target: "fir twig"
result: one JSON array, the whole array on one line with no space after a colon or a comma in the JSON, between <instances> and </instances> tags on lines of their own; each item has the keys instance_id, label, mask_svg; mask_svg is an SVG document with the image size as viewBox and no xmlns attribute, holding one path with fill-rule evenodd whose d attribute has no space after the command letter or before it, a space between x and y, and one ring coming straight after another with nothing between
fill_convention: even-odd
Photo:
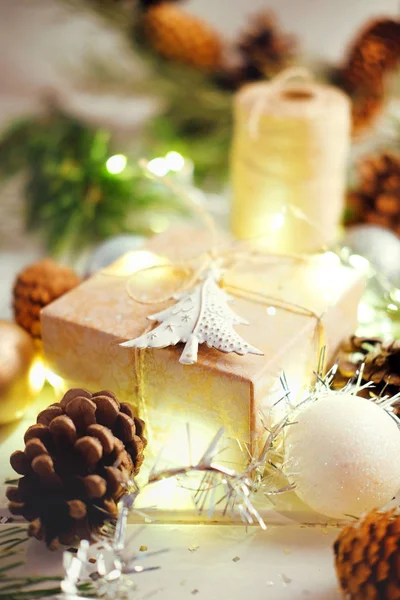
<instances>
[{"instance_id":1,"label":"fir twig","mask_svg":"<svg viewBox=\"0 0 400 600\"><path fill-rule=\"evenodd\" d=\"M26 527L20 526L14 526L12 527L6 528L4 531L0 532L0 539L5 537L19 533L23 533L23 532L27 533L27 531Z\"/></svg>"},{"instance_id":2,"label":"fir twig","mask_svg":"<svg viewBox=\"0 0 400 600\"><path fill-rule=\"evenodd\" d=\"M146 234L150 232L145 216L146 211L157 207L163 212L184 210L177 199L162 186L145 176L133 158L127 155L128 165L118 173L112 173L107 167L107 161L113 154L122 152L120 148L114 148L110 133L101 129L91 128L63 115L55 115L45 122L24 122L14 126L0 142L0 178L4 179L24 168L26 172L26 225L28 230L43 232L49 251L56 254L68 251L78 252L84 245L89 245L116 234L130 232Z\"/></svg>"}]
</instances>

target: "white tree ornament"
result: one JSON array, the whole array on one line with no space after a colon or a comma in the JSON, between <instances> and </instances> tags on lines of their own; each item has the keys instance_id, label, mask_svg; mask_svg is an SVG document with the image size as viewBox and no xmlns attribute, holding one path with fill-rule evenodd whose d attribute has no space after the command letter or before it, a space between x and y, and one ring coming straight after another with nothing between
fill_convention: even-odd
<instances>
[{"instance_id":1,"label":"white tree ornament","mask_svg":"<svg viewBox=\"0 0 400 600\"><path fill-rule=\"evenodd\" d=\"M133 340L120 344L124 347L149 348L164 348L182 342L186 344L179 360L183 364L193 364L197 362L198 348L199 344L206 343L209 348L214 348L222 352L229 353L233 352L240 355L250 354L263 355L261 351L249 344L239 336L233 328L234 324L248 325L247 321L236 315L227 304L231 299L229 295L219 287L218 283L221 277L221 272L215 265L211 265L200 282L191 290L175 297L178 302L174 305L158 313L146 317L150 320L161 323L151 331Z\"/></svg>"}]
</instances>

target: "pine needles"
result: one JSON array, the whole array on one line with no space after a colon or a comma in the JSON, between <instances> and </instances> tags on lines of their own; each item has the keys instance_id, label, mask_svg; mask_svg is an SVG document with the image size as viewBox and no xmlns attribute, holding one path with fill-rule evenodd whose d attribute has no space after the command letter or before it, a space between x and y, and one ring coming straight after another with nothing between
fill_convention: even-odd
<instances>
[{"instance_id":1,"label":"pine needles","mask_svg":"<svg viewBox=\"0 0 400 600\"><path fill-rule=\"evenodd\" d=\"M0 600L32 600L51 597L61 593L61 577L57 576L33 576L15 575L15 571L19 568L24 566L24 560L20 560L20 556L23 555L24 547L28 540L27 529L25 526L14 525L16 526L5 526L4 531L0 531ZM94 597L92 582L85 582L79 586L79 591L87 597Z\"/></svg>"},{"instance_id":2,"label":"pine needles","mask_svg":"<svg viewBox=\"0 0 400 600\"><path fill-rule=\"evenodd\" d=\"M110 133L105 130L92 128L63 115L58 114L39 122L22 122L14 126L0 143L0 178L6 178L21 170L26 172L26 225L28 230L41 233L51 253L76 252L85 247L116 234L127 232L148 233L142 213L150 208L160 207L163 211L182 210L177 200L163 186L147 178L135 161L130 161L118 172L111 172L107 167L107 160L115 153Z\"/></svg>"}]
</instances>

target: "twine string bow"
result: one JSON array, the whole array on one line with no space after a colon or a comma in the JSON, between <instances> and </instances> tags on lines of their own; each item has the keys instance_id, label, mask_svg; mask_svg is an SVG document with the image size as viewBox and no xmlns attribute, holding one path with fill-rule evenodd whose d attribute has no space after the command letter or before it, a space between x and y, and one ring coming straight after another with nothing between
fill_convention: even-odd
<instances>
[{"instance_id":1,"label":"twine string bow","mask_svg":"<svg viewBox=\"0 0 400 600\"><path fill-rule=\"evenodd\" d=\"M130 298L136 302L144 305L168 303L193 288L210 268L215 264L220 271L221 275L218 285L232 296L254 303L263 305L267 308L272 305L277 309L315 320L314 336L317 359L324 344L324 335L322 316L305 306L270 295L242 284L231 276L241 267L269 266L287 261L291 263L306 264L311 260L308 255L274 253L263 249L266 235L246 240L233 241L221 249L215 222L210 213L200 204L193 199L187 190L167 177L157 176L148 169L146 161L141 161L141 165L151 177L157 180L177 195L192 214L198 215L210 237L210 247L198 257L180 261L162 266L149 266L138 271L127 281L127 292ZM150 298L136 293L135 284L138 274L154 273L161 270L172 276L178 273L179 285L171 292ZM145 387L145 356L146 348L134 348L134 369L137 388L138 407L144 419L149 423ZM294 214L296 219L309 221L309 219L295 208ZM150 332L154 325L150 324L142 334ZM313 224L314 229L319 231L318 225Z\"/></svg>"},{"instance_id":2,"label":"twine string bow","mask_svg":"<svg viewBox=\"0 0 400 600\"><path fill-rule=\"evenodd\" d=\"M158 176L148 170L146 161L141 161L141 166L154 178L167 187L175 194L179 196L188 209L199 216L203 222L206 230L210 236L210 246L201 256L162 266L151 266L137 271L127 284L128 295L136 302L147 305L170 302L193 287L214 264L221 272L220 286L237 297L250 301L269 305L273 302L276 307L291 313L315 319L318 329L321 325L321 316L307 307L256 291L229 281L229 275L241 266L269 266L280 263L284 260L300 264L309 262L310 258L306 255L292 254L279 254L257 248L258 243L262 244L268 236L262 236L246 240L233 241L226 247L219 249L218 232L214 220L209 212L202 206L194 201L186 189L178 185L169 178ZM173 292L149 299L142 295L135 293L134 288L135 279L138 273L155 272L160 269L174 271L180 271L188 277L182 277L182 283ZM299 220L308 219L300 212L295 215ZM318 355L321 350L318 346Z\"/></svg>"}]
</instances>

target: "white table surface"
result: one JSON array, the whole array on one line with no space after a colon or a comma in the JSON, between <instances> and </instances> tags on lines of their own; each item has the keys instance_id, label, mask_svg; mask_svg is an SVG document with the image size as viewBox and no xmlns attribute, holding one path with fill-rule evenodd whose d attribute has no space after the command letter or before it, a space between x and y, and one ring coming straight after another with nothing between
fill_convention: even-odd
<instances>
[{"instance_id":1,"label":"white table surface","mask_svg":"<svg viewBox=\"0 0 400 600\"><path fill-rule=\"evenodd\" d=\"M145 560L144 566L159 565L161 570L135 575L137 588L132 600L144 600L150 598L165 600L182 600L194 597L209 600L242 600L247 597L253 600L332 600L340 598L333 565L332 544L339 530L293 526L272 526L265 532L257 527L246 529L242 526L148 524L128 526L128 534L137 535L131 547L133 551L138 551L141 544L147 546L150 551L168 549L167 553ZM42 396L19 424L0 428L0 483L13 474L7 459L12 451L23 447L22 441L23 433L32 422L40 404L47 403L47 399ZM14 276L21 267L38 256L28 250L16 253L0 253L0 318L10 318L10 292ZM49 553L40 542L30 540L26 550L27 565L23 568L25 574L62 574L61 553ZM0 505L4 513L5 501L3 488Z\"/></svg>"}]
</instances>

